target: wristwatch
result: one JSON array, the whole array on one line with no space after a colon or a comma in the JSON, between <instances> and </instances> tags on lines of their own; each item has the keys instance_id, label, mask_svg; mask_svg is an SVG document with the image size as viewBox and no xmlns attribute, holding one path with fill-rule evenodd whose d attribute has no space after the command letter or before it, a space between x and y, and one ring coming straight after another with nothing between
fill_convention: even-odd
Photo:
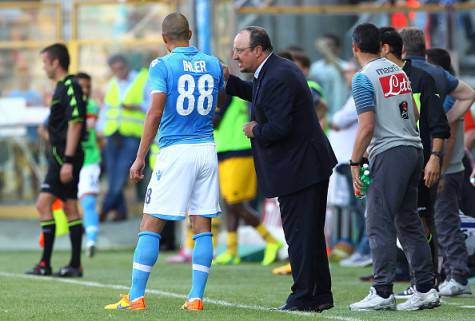
<instances>
[{"instance_id":1,"label":"wristwatch","mask_svg":"<svg viewBox=\"0 0 475 321\"><path fill-rule=\"evenodd\" d=\"M431 155L434 155L440 158L441 158L441 154L443 154L439 151L433 151L432 150Z\"/></svg>"},{"instance_id":2,"label":"wristwatch","mask_svg":"<svg viewBox=\"0 0 475 321\"><path fill-rule=\"evenodd\" d=\"M350 158L349 162L350 166L360 166L362 165L361 161L357 162L353 162Z\"/></svg>"}]
</instances>

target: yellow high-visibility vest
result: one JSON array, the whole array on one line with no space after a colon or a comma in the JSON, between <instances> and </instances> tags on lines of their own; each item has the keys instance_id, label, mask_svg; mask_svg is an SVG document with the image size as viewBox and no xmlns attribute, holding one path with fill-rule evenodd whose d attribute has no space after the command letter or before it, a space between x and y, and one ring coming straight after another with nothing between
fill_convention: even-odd
<instances>
[{"instance_id":1,"label":"yellow high-visibility vest","mask_svg":"<svg viewBox=\"0 0 475 321\"><path fill-rule=\"evenodd\" d=\"M126 110L121 107L122 104L129 105L141 105L144 100L144 91L148 77L148 72L146 69L142 69L128 88L124 98L122 101L120 100L119 87L117 80L113 79L110 84L109 89L105 97L105 102L108 106L104 131L104 136L109 136L113 134L117 131L124 136L130 136L141 137L143 130L145 117L145 113L142 111L134 111Z\"/></svg>"}]
</instances>

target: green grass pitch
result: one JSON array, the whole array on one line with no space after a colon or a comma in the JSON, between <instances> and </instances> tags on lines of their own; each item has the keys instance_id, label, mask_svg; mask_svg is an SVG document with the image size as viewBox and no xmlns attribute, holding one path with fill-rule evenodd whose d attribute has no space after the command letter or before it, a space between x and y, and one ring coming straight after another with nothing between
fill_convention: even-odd
<instances>
[{"instance_id":1,"label":"green grass pitch","mask_svg":"<svg viewBox=\"0 0 475 321\"><path fill-rule=\"evenodd\" d=\"M190 264L171 265L163 262L166 255L160 255L159 262L152 272L146 297L148 309L144 311L108 311L103 309L104 305L117 301L119 294L127 292L130 281L132 250L122 251L99 252L93 259L83 258L85 274L84 278L71 280L34 277L27 277L21 274L39 258L39 252L4 252L0 254L0 321L44 321L127 320L271 320L332 320L351 321L366 320L370 321L393 320L409 321L426 320L462 321L475 320L475 298L471 297L444 299L441 307L436 309L412 312L350 312L347 305L363 298L368 292L369 284L358 281L358 276L370 273L370 268L342 268L336 265L332 265L333 288L336 307L321 314L305 313L286 313L270 310L271 307L278 307L284 302L291 284L291 278L287 276L273 276L270 272L272 268L248 263L230 267L212 267L206 293L205 312L183 311L179 309L189 289L191 278ZM67 262L68 253L58 252L53 255L53 265L55 269ZM408 284L397 284L395 290L400 291Z\"/></svg>"}]
</instances>

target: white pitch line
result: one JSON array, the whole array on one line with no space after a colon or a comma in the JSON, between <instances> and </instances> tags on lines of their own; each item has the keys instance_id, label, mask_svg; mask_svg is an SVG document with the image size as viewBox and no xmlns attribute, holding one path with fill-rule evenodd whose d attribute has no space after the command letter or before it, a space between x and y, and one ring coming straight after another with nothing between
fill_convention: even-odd
<instances>
[{"instance_id":1,"label":"white pitch line","mask_svg":"<svg viewBox=\"0 0 475 321\"><path fill-rule=\"evenodd\" d=\"M463 305L463 303L459 302L450 302L442 299L440 300L444 305L459 306Z\"/></svg>"},{"instance_id":2,"label":"white pitch line","mask_svg":"<svg viewBox=\"0 0 475 321\"><path fill-rule=\"evenodd\" d=\"M0 276L12 278L18 278L31 279L41 281L54 281L64 283L84 286L88 287L105 288L109 289L126 290L128 291L130 287L122 285L105 284L89 281L81 281L73 279L46 277L41 277L29 275L10 273L4 272L0 272ZM316 317L316 313L293 311L285 311L273 310L267 307L256 305L237 304L225 301L205 298L206 303L217 305L250 310L279 313L285 313L309 317ZM160 296L183 299L187 297L181 294L165 291L151 289L147 289L146 293L154 294ZM317 314L319 318L344 321L364 321L360 319L340 316L333 316L321 314Z\"/></svg>"}]
</instances>

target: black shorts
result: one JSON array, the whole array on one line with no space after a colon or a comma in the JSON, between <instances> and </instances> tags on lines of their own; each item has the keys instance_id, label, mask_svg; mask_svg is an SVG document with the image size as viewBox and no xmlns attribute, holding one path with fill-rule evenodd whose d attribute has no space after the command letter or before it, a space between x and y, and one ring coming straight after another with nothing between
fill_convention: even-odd
<instances>
[{"instance_id":1,"label":"black shorts","mask_svg":"<svg viewBox=\"0 0 475 321\"><path fill-rule=\"evenodd\" d=\"M78 199L78 187L81 167L83 166L84 156L82 152L78 153L74 158L73 164L73 178L71 182L65 184L60 181L60 171L62 166L57 159L58 155L52 152L49 156L49 164L47 173L43 183L41 186L41 192L50 193L64 201L68 199Z\"/></svg>"}]
</instances>

